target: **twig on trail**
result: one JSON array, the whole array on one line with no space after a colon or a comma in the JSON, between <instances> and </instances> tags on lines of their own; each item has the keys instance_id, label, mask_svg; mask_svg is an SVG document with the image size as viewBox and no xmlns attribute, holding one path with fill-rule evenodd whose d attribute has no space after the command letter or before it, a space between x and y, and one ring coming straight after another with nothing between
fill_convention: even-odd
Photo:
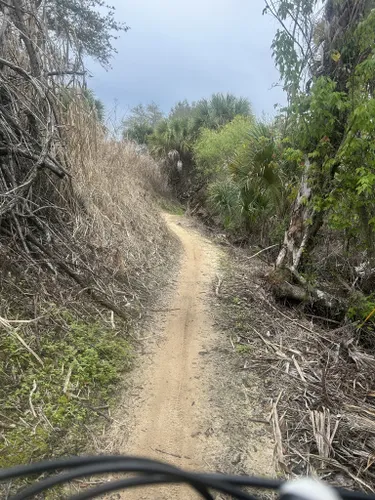
<instances>
[{"instance_id":1,"label":"twig on trail","mask_svg":"<svg viewBox=\"0 0 375 500\"><path fill-rule=\"evenodd\" d=\"M277 406L284 392L284 390L282 389L279 394L277 398L275 404L277 408ZM271 421L273 414L274 410L273 409L273 405L272 407L270 414L268 418L269 421ZM273 404L272 400L271 403L272 406Z\"/></svg>"},{"instance_id":2,"label":"twig on trail","mask_svg":"<svg viewBox=\"0 0 375 500\"><path fill-rule=\"evenodd\" d=\"M192 216L197 210L200 206L200 203L198 203L195 207L190 213L190 216Z\"/></svg>"},{"instance_id":3,"label":"twig on trail","mask_svg":"<svg viewBox=\"0 0 375 500\"><path fill-rule=\"evenodd\" d=\"M292 357L293 362L298 373L301 379L305 384L306 382L306 378L304 376L300 366L299 365L294 355Z\"/></svg>"},{"instance_id":4,"label":"twig on trail","mask_svg":"<svg viewBox=\"0 0 375 500\"><path fill-rule=\"evenodd\" d=\"M282 389L279 394L275 404L277 406L284 392L284 390Z\"/></svg>"},{"instance_id":5,"label":"twig on trail","mask_svg":"<svg viewBox=\"0 0 375 500\"><path fill-rule=\"evenodd\" d=\"M84 404L85 407L91 410L96 413L100 416L101 416L105 419L110 423L114 422L113 421L113 419L107 415L98 408L92 407L92 406L88 404Z\"/></svg>"},{"instance_id":6,"label":"twig on trail","mask_svg":"<svg viewBox=\"0 0 375 500\"><path fill-rule=\"evenodd\" d=\"M218 283L215 290L215 295L218 297L220 297L220 288L222 284L222 277L221 279L219 275L216 275L218 279Z\"/></svg>"},{"instance_id":7,"label":"twig on trail","mask_svg":"<svg viewBox=\"0 0 375 500\"><path fill-rule=\"evenodd\" d=\"M33 386L31 392L30 390L29 399L29 404L33 417L35 418L37 417L32 401L32 397L35 392L37 388L37 385L35 379L33 382Z\"/></svg>"},{"instance_id":8,"label":"twig on trail","mask_svg":"<svg viewBox=\"0 0 375 500\"><path fill-rule=\"evenodd\" d=\"M7 324L14 324L12 323L19 324L29 324L38 321L43 317L41 316L38 317L30 320L11 320L0 317L0 323Z\"/></svg>"},{"instance_id":9,"label":"twig on trail","mask_svg":"<svg viewBox=\"0 0 375 500\"><path fill-rule=\"evenodd\" d=\"M0 423L0 429L15 429L17 426L14 424L9 424L1 422Z\"/></svg>"},{"instance_id":10,"label":"twig on trail","mask_svg":"<svg viewBox=\"0 0 375 500\"><path fill-rule=\"evenodd\" d=\"M271 423L269 420L263 419L249 418L248 420L249 422L260 423L268 425L272 424Z\"/></svg>"},{"instance_id":11,"label":"twig on trail","mask_svg":"<svg viewBox=\"0 0 375 500\"><path fill-rule=\"evenodd\" d=\"M287 355L280 350L279 346L276 345L265 339L255 328L250 325L249 325L252 330L258 335L265 344L267 346L272 348L275 353L276 354L280 357L284 359L288 359Z\"/></svg>"},{"instance_id":12,"label":"twig on trail","mask_svg":"<svg viewBox=\"0 0 375 500\"><path fill-rule=\"evenodd\" d=\"M35 358L41 365L42 366L44 366L44 364L40 357L36 354L36 353L24 340L17 332L15 328L11 326L10 321L9 321L4 318L0 317L0 326L2 326L22 344ZM27 320L19 320L21 321L16 321L19 323L23 323Z\"/></svg>"},{"instance_id":13,"label":"twig on trail","mask_svg":"<svg viewBox=\"0 0 375 500\"><path fill-rule=\"evenodd\" d=\"M181 309L179 308L163 308L159 309L148 309L148 311L155 312L169 312L178 311Z\"/></svg>"},{"instance_id":14,"label":"twig on trail","mask_svg":"<svg viewBox=\"0 0 375 500\"><path fill-rule=\"evenodd\" d=\"M279 420L277 408L277 402L274 402L272 408L272 419L274 438L275 439L274 458L275 464L279 464L284 468L286 468L284 457L282 442L282 437Z\"/></svg>"},{"instance_id":15,"label":"twig on trail","mask_svg":"<svg viewBox=\"0 0 375 500\"><path fill-rule=\"evenodd\" d=\"M179 454L170 453L160 449L156 448L150 448L154 451L171 456L182 459L182 458L186 459L191 460L191 457L178 455Z\"/></svg>"},{"instance_id":16,"label":"twig on trail","mask_svg":"<svg viewBox=\"0 0 375 500\"><path fill-rule=\"evenodd\" d=\"M305 316L310 317L308 318L316 319L327 322L335 324L341 325L341 322L328 318L322 316L314 315L306 313L305 312Z\"/></svg>"},{"instance_id":17,"label":"twig on trail","mask_svg":"<svg viewBox=\"0 0 375 500\"><path fill-rule=\"evenodd\" d=\"M324 407L321 412L316 410L312 411L310 409L310 417L312 424L312 428L315 440L318 450L320 457L324 458L328 458L331 454L332 450L332 444L338 428L339 420L337 420L332 431L331 428L331 419L330 410Z\"/></svg>"},{"instance_id":18,"label":"twig on trail","mask_svg":"<svg viewBox=\"0 0 375 500\"><path fill-rule=\"evenodd\" d=\"M70 365L64 384L63 388L63 392L65 395L67 391L69 386L70 380L72 374L72 370L74 365L74 360Z\"/></svg>"},{"instance_id":19,"label":"twig on trail","mask_svg":"<svg viewBox=\"0 0 375 500\"><path fill-rule=\"evenodd\" d=\"M247 258L247 260L250 260L254 258L264 252L268 250L276 247L280 245L279 244L275 244L273 245L272 245L259 251L253 255Z\"/></svg>"}]
</instances>

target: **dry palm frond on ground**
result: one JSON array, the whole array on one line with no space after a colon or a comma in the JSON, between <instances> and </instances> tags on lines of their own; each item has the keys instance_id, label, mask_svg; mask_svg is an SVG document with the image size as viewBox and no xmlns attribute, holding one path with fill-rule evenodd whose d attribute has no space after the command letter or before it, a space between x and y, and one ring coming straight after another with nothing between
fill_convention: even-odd
<instances>
[{"instance_id":1,"label":"dry palm frond on ground","mask_svg":"<svg viewBox=\"0 0 375 500\"><path fill-rule=\"evenodd\" d=\"M268 289L266 277L270 270L268 266L259 260L249 258L243 251L233 250L231 254L231 264L226 263L218 297L222 330L227 331L234 349L238 352L238 374L244 377L254 371L262 377L269 403L269 414L260 416L273 424L275 443L275 462L282 473L291 476L311 473L338 485L370 491L375 491L374 457L375 435L375 361L371 331L366 339L351 325L339 327L330 323L329 329L323 318L313 318L309 322L301 311L288 308L276 301Z\"/></svg>"}]
</instances>

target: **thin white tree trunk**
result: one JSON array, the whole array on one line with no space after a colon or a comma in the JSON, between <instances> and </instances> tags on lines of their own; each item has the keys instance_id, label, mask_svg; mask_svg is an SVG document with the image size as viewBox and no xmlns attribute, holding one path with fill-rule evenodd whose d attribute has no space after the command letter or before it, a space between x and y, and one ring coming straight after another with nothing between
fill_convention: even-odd
<instances>
[{"instance_id":1,"label":"thin white tree trunk","mask_svg":"<svg viewBox=\"0 0 375 500\"><path fill-rule=\"evenodd\" d=\"M308 160L305 161L305 171L301 181L300 188L292 210L291 220L287 231L285 232L283 245L276 260L276 268L287 267L293 271L297 271L307 247L316 233L318 228L314 222L314 218L316 219L316 213L309 203L312 194L310 186L308 184L309 175L311 166ZM321 224L317 222L319 228Z\"/></svg>"}]
</instances>

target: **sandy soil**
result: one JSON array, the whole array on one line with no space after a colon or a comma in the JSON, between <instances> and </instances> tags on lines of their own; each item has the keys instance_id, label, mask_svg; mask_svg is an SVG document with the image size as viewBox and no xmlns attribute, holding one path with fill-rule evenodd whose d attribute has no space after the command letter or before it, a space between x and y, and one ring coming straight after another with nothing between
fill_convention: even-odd
<instances>
[{"instance_id":1,"label":"sandy soil","mask_svg":"<svg viewBox=\"0 0 375 500\"><path fill-rule=\"evenodd\" d=\"M156 313L148 329L143 332L144 350L139 366L134 372L129 391L125 393L110 431L111 451L155 458L188 469L212 471L219 463L223 467L223 460L215 460L225 454L224 448L229 438L228 424L236 419L236 405L235 390L226 381L226 374L219 382L223 391L233 391L233 403L229 394L224 394L222 408L217 391L213 390L220 360L216 353L224 351L220 348L226 341L219 329L214 327L214 318L210 308L210 300L222 250L205 238L194 229L187 219L179 216L165 215L166 221L170 229L182 243L182 257L178 275L162 312ZM196 499L196 494L187 487L174 486L125 492L113 498L140 499ZM260 445L255 468L247 472L268 474L272 473L272 443L265 444L256 437ZM252 443L242 443L242 449L246 448Z\"/></svg>"}]
</instances>

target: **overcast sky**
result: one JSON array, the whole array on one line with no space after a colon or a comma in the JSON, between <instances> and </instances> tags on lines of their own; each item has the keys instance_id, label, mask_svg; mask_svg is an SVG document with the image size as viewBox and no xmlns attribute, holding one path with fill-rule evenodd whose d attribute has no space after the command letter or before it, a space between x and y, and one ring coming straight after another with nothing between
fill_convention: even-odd
<instances>
[{"instance_id":1,"label":"overcast sky","mask_svg":"<svg viewBox=\"0 0 375 500\"><path fill-rule=\"evenodd\" d=\"M279 79L271 55L270 47L276 27L270 16L262 16L264 0L110 0L116 8L116 16L118 20L126 22L131 28L127 33L123 33L116 44L118 52L112 62L112 69L107 72L95 64L89 66L93 76L89 84L108 109L112 109L116 101L120 116L137 104L155 101L164 111L168 111L175 102L186 98L190 101L209 96L215 92L229 92L249 98L257 115L264 113L269 116L274 115L274 103L284 103L284 97L280 87L271 88Z\"/></svg>"}]
</instances>

